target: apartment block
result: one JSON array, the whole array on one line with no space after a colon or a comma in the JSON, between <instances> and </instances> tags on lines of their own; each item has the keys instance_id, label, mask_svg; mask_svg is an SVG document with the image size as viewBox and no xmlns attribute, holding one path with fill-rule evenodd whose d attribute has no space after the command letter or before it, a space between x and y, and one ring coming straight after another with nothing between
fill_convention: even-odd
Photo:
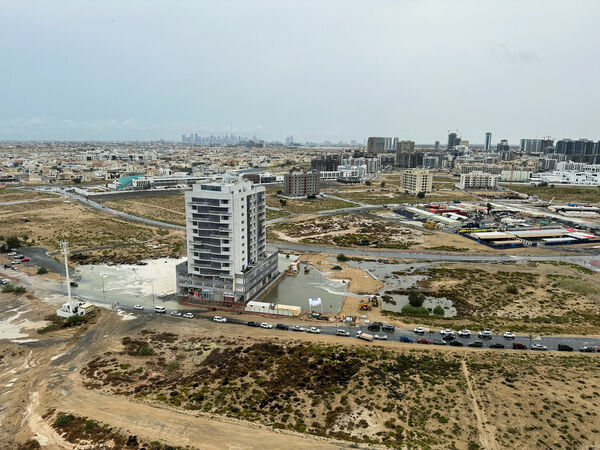
<instances>
[{"instance_id":1,"label":"apartment block","mask_svg":"<svg viewBox=\"0 0 600 450\"><path fill-rule=\"evenodd\" d=\"M461 174L460 182L459 187L462 189L496 189L498 181L499 175L496 174L486 173L479 171L474 172L466 173Z\"/></svg>"},{"instance_id":2,"label":"apartment block","mask_svg":"<svg viewBox=\"0 0 600 450\"><path fill-rule=\"evenodd\" d=\"M289 172L284 174L283 193L284 196L295 198L303 198L311 196L317 196L320 192L320 181L319 172L315 171L297 170L290 170Z\"/></svg>"},{"instance_id":3,"label":"apartment block","mask_svg":"<svg viewBox=\"0 0 600 450\"><path fill-rule=\"evenodd\" d=\"M415 195L419 194L420 192L427 193L432 193L432 185L433 175L429 170L421 169L416 169L414 170L409 170L401 172L401 189L408 193Z\"/></svg>"}]
</instances>

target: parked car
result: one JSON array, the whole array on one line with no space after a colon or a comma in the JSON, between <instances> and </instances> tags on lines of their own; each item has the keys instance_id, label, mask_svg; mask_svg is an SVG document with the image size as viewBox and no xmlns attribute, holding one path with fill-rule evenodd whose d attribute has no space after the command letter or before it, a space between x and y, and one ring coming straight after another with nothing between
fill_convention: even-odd
<instances>
[{"instance_id":1,"label":"parked car","mask_svg":"<svg viewBox=\"0 0 600 450\"><path fill-rule=\"evenodd\" d=\"M483 338L490 339L492 338L492 334L490 330L488 329L484 329L478 333L479 338Z\"/></svg>"},{"instance_id":2,"label":"parked car","mask_svg":"<svg viewBox=\"0 0 600 450\"><path fill-rule=\"evenodd\" d=\"M407 343L413 343L414 341L413 339L407 336L401 336L400 338L400 342Z\"/></svg>"},{"instance_id":3,"label":"parked car","mask_svg":"<svg viewBox=\"0 0 600 450\"><path fill-rule=\"evenodd\" d=\"M461 347L465 345L461 342L457 340L454 340L448 343L450 344L448 345L452 346Z\"/></svg>"},{"instance_id":4,"label":"parked car","mask_svg":"<svg viewBox=\"0 0 600 450\"><path fill-rule=\"evenodd\" d=\"M226 323L227 321L228 320L224 317L220 316L214 316L212 320L215 322L222 323Z\"/></svg>"},{"instance_id":5,"label":"parked car","mask_svg":"<svg viewBox=\"0 0 600 450\"><path fill-rule=\"evenodd\" d=\"M266 329L272 329L273 327L272 323L264 322L260 324L260 327Z\"/></svg>"},{"instance_id":6,"label":"parked car","mask_svg":"<svg viewBox=\"0 0 600 450\"><path fill-rule=\"evenodd\" d=\"M11 260L11 264L15 265L16 264L21 264L21 260L17 259L16 259L12 261Z\"/></svg>"},{"instance_id":7,"label":"parked car","mask_svg":"<svg viewBox=\"0 0 600 450\"><path fill-rule=\"evenodd\" d=\"M292 331L300 331L300 332L304 331L304 327L298 325L294 325L292 328Z\"/></svg>"},{"instance_id":8,"label":"parked car","mask_svg":"<svg viewBox=\"0 0 600 450\"><path fill-rule=\"evenodd\" d=\"M509 331L506 331L503 335L504 338L507 339L515 339L516 337L517 336L513 333Z\"/></svg>"},{"instance_id":9,"label":"parked car","mask_svg":"<svg viewBox=\"0 0 600 450\"><path fill-rule=\"evenodd\" d=\"M447 345L447 343L445 341L441 340L434 339L432 342L433 345Z\"/></svg>"},{"instance_id":10,"label":"parked car","mask_svg":"<svg viewBox=\"0 0 600 450\"><path fill-rule=\"evenodd\" d=\"M372 335L368 333L362 332L364 331L358 330L356 336L357 338L368 341L372 341L374 339Z\"/></svg>"},{"instance_id":11,"label":"parked car","mask_svg":"<svg viewBox=\"0 0 600 450\"><path fill-rule=\"evenodd\" d=\"M180 311L175 310L173 311L171 311L170 315L178 317L182 316L182 313L178 312Z\"/></svg>"},{"instance_id":12,"label":"parked car","mask_svg":"<svg viewBox=\"0 0 600 450\"><path fill-rule=\"evenodd\" d=\"M454 331L450 329L443 329L439 331L442 336L453 335L454 335Z\"/></svg>"},{"instance_id":13,"label":"parked car","mask_svg":"<svg viewBox=\"0 0 600 450\"><path fill-rule=\"evenodd\" d=\"M455 339L455 335L453 334L447 334L442 336L442 339L446 341L451 341Z\"/></svg>"},{"instance_id":14,"label":"parked car","mask_svg":"<svg viewBox=\"0 0 600 450\"><path fill-rule=\"evenodd\" d=\"M580 352L589 352L591 353L596 352L596 348L591 346L585 346L579 349Z\"/></svg>"},{"instance_id":15,"label":"parked car","mask_svg":"<svg viewBox=\"0 0 600 450\"><path fill-rule=\"evenodd\" d=\"M419 334L424 334L426 331L424 327L416 327L413 331L414 333Z\"/></svg>"},{"instance_id":16,"label":"parked car","mask_svg":"<svg viewBox=\"0 0 600 450\"><path fill-rule=\"evenodd\" d=\"M467 337L467 338L471 336L471 331L467 329L463 329L463 330L458 331L458 333L457 333L459 337Z\"/></svg>"},{"instance_id":17,"label":"parked car","mask_svg":"<svg viewBox=\"0 0 600 450\"><path fill-rule=\"evenodd\" d=\"M185 318L194 318L194 317L193 313L187 312L188 313L184 313L182 317Z\"/></svg>"},{"instance_id":18,"label":"parked car","mask_svg":"<svg viewBox=\"0 0 600 450\"><path fill-rule=\"evenodd\" d=\"M3 268L4 267L6 269L11 268L11 265L9 264L4 264Z\"/></svg>"},{"instance_id":19,"label":"parked car","mask_svg":"<svg viewBox=\"0 0 600 450\"><path fill-rule=\"evenodd\" d=\"M382 324L379 322L373 322L368 325L368 330L371 331L380 331Z\"/></svg>"},{"instance_id":20,"label":"parked car","mask_svg":"<svg viewBox=\"0 0 600 450\"><path fill-rule=\"evenodd\" d=\"M71 281L70 284L71 287L78 287L78 283L74 281Z\"/></svg>"},{"instance_id":21,"label":"parked car","mask_svg":"<svg viewBox=\"0 0 600 450\"><path fill-rule=\"evenodd\" d=\"M557 348L559 352L560 351L564 351L571 352L573 351L573 347L565 344L558 344Z\"/></svg>"},{"instance_id":22,"label":"parked car","mask_svg":"<svg viewBox=\"0 0 600 450\"><path fill-rule=\"evenodd\" d=\"M132 307L136 310L143 310L143 305L137 304Z\"/></svg>"},{"instance_id":23,"label":"parked car","mask_svg":"<svg viewBox=\"0 0 600 450\"><path fill-rule=\"evenodd\" d=\"M307 329L308 334L309 333L316 334L320 334L321 332L321 330L319 328L312 326L311 327Z\"/></svg>"},{"instance_id":24,"label":"parked car","mask_svg":"<svg viewBox=\"0 0 600 450\"><path fill-rule=\"evenodd\" d=\"M341 336L350 336L350 331L346 329L337 329L336 331L336 335Z\"/></svg>"},{"instance_id":25,"label":"parked car","mask_svg":"<svg viewBox=\"0 0 600 450\"><path fill-rule=\"evenodd\" d=\"M500 349L504 349L505 347L505 345L503 344L497 343L493 343L489 345L489 348Z\"/></svg>"},{"instance_id":26,"label":"parked car","mask_svg":"<svg viewBox=\"0 0 600 450\"><path fill-rule=\"evenodd\" d=\"M155 306L154 309L155 313L166 313L166 308L162 306Z\"/></svg>"},{"instance_id":27,"label":"parked car","mask_svg":"<svg viewBox=\"0 0 600 450\"><path fill-rule=\"evenodd\" d=\"M513 342L512 347L513 349L517 349L526 350L527 348L527 346L521 343L517 342Z\"/></svg>"},{"instance_id":28,"label":"parked car","mask_svg":"<svg viewBox=\"0 0 600 450\"><path fill-rule=\"evenodd\" d=\"M13 252L9 252L8 255L7 253L8 257L13 257L17 256L17 252L11 251Z\"/></svg>"},{"instance_id":29,"label":"parked car","mask_svg":"<svg viewBox=\"0 0 600 450\"><path fill-rule=\"evenodd\" d=\"M384 324L382 327L382 331L390 333L394 333L395 332L395 328L394 325L388 324Z\"/></svg>"},{"instance_id":30,"label":"parked car","mask_svg":"<svg viewBox=\"0 0 600 450\"><path fill-rule=\"evenodd\" d=\"M247 321L247 326L254 327L260 327L261 325L260 323L253 321L249 321L248 323Z\"/></svg>"},{"instance_id":31,"label":"parked car","mask_svg":"<svg viewBox=\"0 0 600 450\"><path fill-rule=\"evenodd\" d=\"M10 280L6 279L2 278L4 279L0 279L0 284L5 285L9 283L9 281Z\"/></svg>"},{"instance_id":32,"label":"parked car","mask_svg":"<svg viewBox=\"0 0 600 450\"><path fill-rule=\"evenodd\" d=\"M483 342L481 341L474 341L470 343L467 345L470 347L476 348L479 348L483 347Z\"/></svg>"},{"instance_id":33,"label":"parked car","mask_svg":"<svg viewBox=\"0 0 600 450\"><path fill-rule=\"evenodd\" d=\"M384 334L375 334L374 337L374 339L379 340L388 340L388 336Z\"/></svg>"},{"instance_id":34,"label":"parked car","mask_svg":"<svg viewBox=\"0 0 600 450\"><path fill-rule=\"evenodd\" d=\"M26 257L23 258L22 257L20 261L23 263L26 262L30 262L30 258Z\"/></svg>"},{"instance_id":35,"label":"parked car","mask_svg":"<svg viewBox=\"0 0 600 450\"><path fill-rule=\"evenodd\" d=\"M542 351L547 351L548 349L545 345L539 344L532 344L531 349L531 350Z\"/></svg>"},{"instance_id":36,"label":"parked car","mask_svg":"<svg viewBox=\"0 0 600 450\"><path fill-rule=\"evenodd\" d=\"M285 331L289 330L289 326L285 324L279 323L276 324L276 329L280 330L284 330Z\"/></svg>"},{"instance_id":37,"label":"parked car","mask_svg":"<svg viewBox=\"0 0 600 450\"><path fill-rule=\"evenodd\" d=\"M421 338L417 340L417 343L420 344L431 344L432 342L433 341L423 338Z\"/></svg>"}]
</instances>

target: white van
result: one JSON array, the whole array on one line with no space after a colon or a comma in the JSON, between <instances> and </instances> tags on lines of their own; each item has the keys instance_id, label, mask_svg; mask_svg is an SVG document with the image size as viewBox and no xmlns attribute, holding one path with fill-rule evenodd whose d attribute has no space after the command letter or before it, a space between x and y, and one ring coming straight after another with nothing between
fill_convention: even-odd
<instances>
[{"instance_id":1,"label":"white van","mask_svg":"<svg viewBox=\"0 0 600 450\"><path fill-rule=\"evenodd\" d=\"M162 306L155 306L154 309L155 313L166 313L166 308Z\"/></svg>"}]
</instances>

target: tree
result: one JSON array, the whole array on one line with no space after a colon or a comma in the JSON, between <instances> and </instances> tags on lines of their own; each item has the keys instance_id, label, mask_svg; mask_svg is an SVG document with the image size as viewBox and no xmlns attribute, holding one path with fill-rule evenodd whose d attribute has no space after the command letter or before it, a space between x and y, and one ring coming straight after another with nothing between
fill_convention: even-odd
<instances>
[{"instance_id":1,"label":"tree","mask_svg":"<svg viewBox=\"0 0 600 450\"><path fill-rule=\"evenodd\" d=\"M48 273L48 269L46 267L42 266L43 267L39 267L38 271L37 269L37 274L40 275L46 274Z\"/></svg>"},{"instance_id":2,"label":"tree","mask_svg":"<svg viewBox=\"0 0 600 450\"><path fill-rule=\"evenodd\" d=\"M491 205L492 204L488 202L486 205L487 209L487 214L490 214L491 210L492 212L493 206Z\"/></svg>"},{"instance_id":3,"label":"tree","mask_svg":"<svg viewBox=\"0 0 600 450\"><path fill-rule=\"evenodd\" d=\"M422 191L417 194L417 198L422 199L425 197L425 192Z\"/></svg>"},{"instance_id":4,"label":"tree","mask_svg":"<svg viewBox=\"0 0 600 450\"><path fill-rule=\"evenodd\" d=\"M425 295L422 293L412 291L408 296L409 304L414 307L421 307L423 304L425 299Z\"/></svg>"},{"instance_id":5,"label":"tree","mask_svg":"<svg viewBox=\"0 0 600 450\"><path fill-rule=\"evenodd\" d=\"M280 189L276 191L277 195L279 195L283 194L283 190L281 189Z\"/></svg>"},{"instance_id":6,"label":"tree","mask_svg":"<svg viewBox=\"0 0 600 450\"><path fill-rule=\"evenodd\" d=\"M380 183L380 187L384 188L385 186L385 181L383 181Z\"/></svg>"},{"instance_id":7,"label":"tree","mask_svg":"<svg viewBox=\"0 0 600 450\"><path fill-rule=\"evenodd\" d=\"M348 261L348 257L345 254L341 253L337 255L337 260L342 262L344 261Z\"/></svg>"},{"instance_id":8,"label":"tree","mask_svg":"<svg viewBox=\"0 0 600 450\"><path fill-rule=\"evenodd\" d=\"M24 294L26 292L26 288L22 286L18 286L14 289L14 293L18 295Z\"/></svg>"},{"instance_id":9,"label":"tree","mask_svg":"<svg viewBox=\"0 0 600 450\"><path fill-rule=\"evenodd\" d=\"M366 181L365 184L367 186L371 186L372 182L371 184L371 181Z\"/></svg>"},{"instance_id":10,"label":"tree","mask_svg":"<svg viewBox=\"0 0 600 450\"><path fill-rule=\"evenodd\" d=\"M15 236L11 236L6 239L6 244L7 248L11 250L14 249L21 247L21 243L18 237Z\"/></svg>"},{"instance_id":11,"label":"tree","mask_svg":"<svg viewBox=\"0 0 600 450\"><path fill-rule=\"evenodd\" d=\"M286 200L282 199L278 200L280 201L281 206L286 206L287 203Z\"/></svg>"}]
</instances>

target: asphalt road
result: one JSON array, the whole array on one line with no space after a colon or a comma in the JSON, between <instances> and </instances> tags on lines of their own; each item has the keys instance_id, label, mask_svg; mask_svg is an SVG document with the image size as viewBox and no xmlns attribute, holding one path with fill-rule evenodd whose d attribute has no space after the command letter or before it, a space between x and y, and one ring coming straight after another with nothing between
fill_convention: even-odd
<instances>
[{"instance_id":1,"label":"asphalt road","mask_svg":"<svg viewBox=\"0 0 600 450\"><path fill-rule=\"evenodd\" d=\"M518 342L525 345L529 348L531 344L541 344L546 346L549 351L557 351L558 344L567 344L577 351L584 346L600 347L600 338L591 338L583 336L577 337L545 336L535 336L530 340L530 336L517 335L515 339L506 339L500 334L493 334L491 339L479 339L475 330L473 334L470 338L457 337L456 340L462 343L466 346L470 343L476 341L483 341L483 350L495 343L503 344L506 349L512 349L513 342ZM418 339L423 338L430 340L442 340L442 336L437 329L422 335L414 333L413 330L395 328L395 332L391 333L368 331L366 326L349 326L341 323L334 325L329 322L298 323L297 325L307 328L313 326L318 327L323 335L336 335L336 329L345 329L351 332L347 339L356 339L356 332L361 330L370 334L386 335L389 341L401 342L401 337L407 337L413 340L413 345L424 345L416 343ZM180 317L175 317L170 315L171 310L167 312L163 318L171 320L212 320L212 316L203 316L195 315L194 319L184 319ZM240 318L227 318L228 322L223 326L247 326L247 321ZM130 307L120 309L132 310L135 314L155 314L152 310L137 311ZM292 324L286 323L290 327L289 331L280 330L281 333L289 333L291 338L296 332L292 331ZM197 314L198 309L178 309L180 313L191 312ZM276 322L269 322L275 326ZM374 340L374 345L378 342Z\"/></svg>"}]
</instances>

